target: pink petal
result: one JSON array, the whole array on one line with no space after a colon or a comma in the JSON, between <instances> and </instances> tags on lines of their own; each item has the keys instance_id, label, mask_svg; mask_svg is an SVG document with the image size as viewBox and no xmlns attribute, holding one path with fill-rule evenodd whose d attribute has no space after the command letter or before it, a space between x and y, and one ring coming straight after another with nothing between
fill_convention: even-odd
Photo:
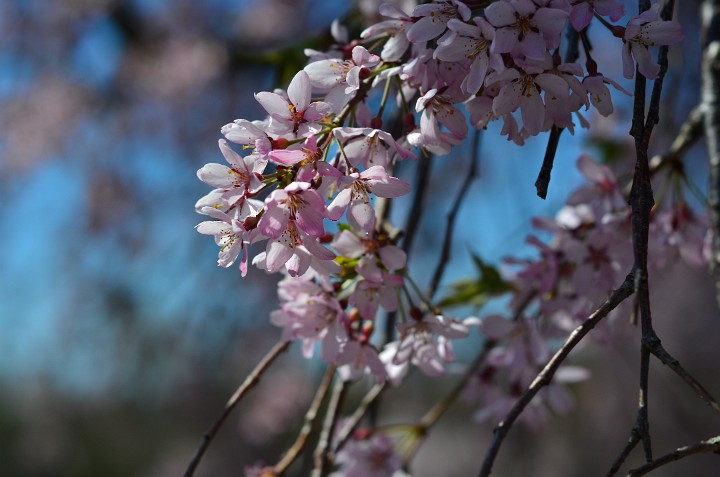
<instances>
[{"instance_id":1,"label":"pink petal","mask_svg":"<svg viewBox=\"0 0 720 477\"><path fill-rule=\"evenodd\" d=\"M350 205L348 211L348 221L353 228L370 235L373 231L376 223L375 211L370 205L362 201L353 201Z\"/></svg>"},{"instance_id":2,"label":"pink petal","mask_svg":"<svg viewBox=\"0 0 720 477\"><path fill-rule=\"evenodd\" d=\"M273 273L281 269L293 254L293 250L286 245L275 240L268 241L266 252L266 268L268 272Z\"/></svg>"},{"instance_id":3,"label":"pink petal","mask_svg":"<svg viewBox=\"0 0 720 477\"><path fill-rule=\"evenodd\" d=\"M343 75L341 69L343 61L338 59L330 59L313 62L306 66L303 70L307 73L312 86L320 91L328 90L340 83Z\"/></svg>"},{"instance_id":4,"label":"pink petal","mask_svg":"<svg viewBox=\"0 0 720 477\"><path fill-rule=\"evenodd\" d=\"M388 245L379 249L378 253L384 266L389 270L399 270L405 267L407 259L407 257L404 251L398 247L393 245Z\"/></svg>"},{"instance_id":5,"label":"pink petal","mask_svg":"<svg viewBox=\"0 0 720 477\"><path fill-rule=\"evenodd\" d=\"M316 101L309 104L304 110L303 116L305 120L309 122L313 122L323 118L333 110L332 106L325 102L320 101Z\"/></svg>"},{"instance_id":6,"label":"pink petal","mask_svg":"<svg viewBox=\"0 0 720 477\"><path fill-rule=\"evenodd\" d=\"M440 21L434 16L425 16L413 25L407 32L407 38L410 42L415 43L424 42L437 37L446 29L446 24Z\"/></svg>"},{"instance_id":7,"label":"pink petal","mask_svg":"<svg viewBox=\"0 0 720 477\"><path fill-rule=\"evenodd\" d=\"M297 163L301 161L305 158L305 153L301 150L286 150L273 150L269 153L269 157L275 162L284 165L289 166Z\"/></svg>"},{"instance_id":8,"label":"pink petal","mask_svg":"<svg viewBox=\"0 0 720 477\"><path fill-rule=\"evenodd\" d=\"M288 101L278 94L269 92L261 92L255 94L255 98L266 111L272 116L281 119L285 119L289 118Z\"/></svg>"},{"instance_id":9,"label":"pink petal","mask_svg":"<svg viewBox=\"0 0 720 477\"><path fill-rule=\"evenodd\" d=\"M351 188L347 188L342 190L328 206L328 216L331 220L336 221L340 218L347 208L351 198L352 192Z\"/></svg>"},{"instance_id":10,"label":"pink petal","mask_svg":"<svg viewBox=\"0 0 720 477\"><path fill-rule=\"evenodd\" d=\"M295 75L288 88L287 93L291 103L300 111L304 111L310 103L311 97L311 83L308 75L303 69Z\"/></svg>"},{"instance_id":11,"label":"pink petal","mask_svg":"<svg viewBox=\"0 0 720 477\"><path fill-rule=\"evenodd\" d=\"M516 23L515 10L510 3L502 1L496 1L484 9L485 17L489 23L496 27L502 27Z\"/></svg>"}]
</instances>

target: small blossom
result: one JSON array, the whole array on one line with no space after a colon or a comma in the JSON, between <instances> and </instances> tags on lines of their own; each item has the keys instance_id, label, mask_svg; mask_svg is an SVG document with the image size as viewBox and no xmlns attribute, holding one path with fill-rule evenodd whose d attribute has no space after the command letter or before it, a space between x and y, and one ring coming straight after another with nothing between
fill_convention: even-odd
<instances>
[{"instance_id":1,"label":"small blossom","mask_svg":"<svg viewBox=\"0 0 720 477\"><path fill-rule=\"evenodd\" d=\"M311 102L311 91L312 87L307 73L302 70L295 75L288 88L286 97L276 93L266 92L255 93L255 98L268 113L275 122L275 129L281 133L290 132L303 137L320 131L320 127L317 122L331 111L331 106L323 101Z\"/></svg>"},{"instance_id":2,"label":"small blossom","mask_svg":"<svg viewBox=\"0 0 720 477\"><path fill-rule=\"evenodd\" d=\"M615 0L575 0L572 5L569 19L573 27L576 31L580 31L589 25L595 12L601 16L609 17L612 22L620 20L625 14L625 9L623 5Z\"/></svg>"},{"instance_id":3,"label":"small blossom","mask_svg":"<svg viewBox=\"0 0 720 477\"><path fill-rule=\"evenodd\" d=\"M497 29L490 49L491 53L510 53L515 57L525 57L541 59L545 56L547 49L554 49L558 48L561 33L568 15L569 7L562 2L557 2L522 0L509 1L501 0L492 3L485 10L485 15L489 23ZM560 6L560 8L547 8L548 4Z\"/></svg>"},{"instance_id":4,"label":"small blossom","mask_svg":"<svg viewBox=\"0 0 720 477\"><path fill-rule=\"evenodd\" d=\"M470 9L462 2L455 0L447 0L438 3L430 4L418 5L413 12L413 17L421 17L407 32L407 37L409 41L415 43L424 42L438 37L444 32L450 19L459 17L464 21L470 20Z\"/></svg>"},{"instance_id":5,"label":"small blossom","mask_svg":"<svg viewBox=\"0 0 720 477\"><path fill-rule=\"evenodd\" d=\"M684 37L681 25L675 21L667 21L659 20L659 4L653 4L651 8L640 15L631 18L624 32L624 42L622 51L623 73L628 80L634 77L634 59L637 64L638 71L648 79L653 80L657 78L661 67L652 60L648 47L658 45L670 45L680 42Z\"/></svg>"}]
</instances>

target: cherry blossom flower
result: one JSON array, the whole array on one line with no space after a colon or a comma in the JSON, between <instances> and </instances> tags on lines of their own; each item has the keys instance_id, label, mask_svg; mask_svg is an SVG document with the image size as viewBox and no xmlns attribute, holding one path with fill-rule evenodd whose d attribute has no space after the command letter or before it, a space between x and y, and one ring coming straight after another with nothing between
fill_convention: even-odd
<instances>
[{"instance_id":1,"label":"cherry blossom flower","mask_svg":"<svg viewBox=\"0 0 720 477\"><path fill-rule=\"evenodd\" d=\"M332 473L330 477L392 477L401 470L404 462L401 456L396 452L392 441L385 433L375 432L369 436L355 437L349 440L338 454L336 460L340 467L336 472Z\"/></svg>"},{"instance_id":2,"label":"cherry blossom flower","mask_svg":"<svg viewBox=\"0 0 720 477\"><path fill-rule=\"evenodd\" d=\"M311 182L315 176L318 169L319 162L323 157L323 151L318 148L315 135L309 135L300 149L280 149L271 151L269 154L270 159L279 164L289 166L298 164L299 166L296 178L298 182ZM325 166L319 166L322 171Z\"/></svg>"},{"instance_id":3,"label":"cherry blossom flower","mask_svg":"<svg viewBox=\"0 0 720 477\"><path fill-rule=\"evenodd\" d=\"M254 150L251 156L257 157L257 161L266 163L269 152L275 148L280 147L287 143L287 139L276 134L269 133L270 126L269 120L252 122L244 119L238 119L231 123L227 124L221 128L221 132L229 141L240 144L253 146Z\"/></svg>"},{"instance_id":4,"label":"cherry blossom flower","mask_svg":"<svg viewBox=\"0 0 720 477\"><path fill-rule=\"evenodd\" d=\"M394 149L398 155L394 156L400 159L416 158L413 153L398 143L392 135L383 130L370 128L356 128L344 127L334 129L333 133L336 139L343 143L343 150L350 164L356 167L360 166L367 168L378 165L386 168L390 164L391 154L390 149Z\"/></svg>"},{"instance_id":5,"label":"cherry blossom flower","mask_svg":"<svg viewBox=\"0 0 720 477\"><path fill-rule=\"evenodd\" d=\"M202 234L215 236L216 244L220 246L218 265L226 268L232 265L242 252L239 266L242 276L246 276L248 256L246 245L258 237L257 231L250 232L244 227L242 220L257 213L262 207L262 202L249 199L243 201L242 212L238 219L232 218L225 213L212 207L204 207L201 212L219 220L216 221L204 221L196 226L197 231Z\"/></svg>"},{"instance_id":6,"label":"cherry blossom flower","mask_svg":"<svg viewBox=\"0 0 720 477\"><path fill-rule=\"evenodd\" d=\"M328 217L332 220L337 220L348 210L348 222L356 231L370 234L374 230L376 220L374 210L370 204L369 193L381 197L390 198L402 196L410 191L410 185L404 181L394 177L389 176L383 166L377 165L371 167L360 173L354 172L341 179L340 186L341 190L328 207Z\"/></svg>"},{"instance_id":7,"label":"cherry blossom flower","mask_svg":"<svg viewBox=\"0 0 720 477\"><path fill-rule=\"evenodd\" d=\"M369 27L362 32L360 36L364 39L368 39L377 37L381 35L387 35L388 39L384 44L380 55L383 60L390 62L399 61L407 50L410 45L406 35L407 30L414 25L413 19L393 4L385 3L380 6L379 10L379 14L392 19L383 21Z\"/></svg>"},{"instance_id":8,"label":"cherry blossom flower","mask_svg":"<svg viewBox=\"0 0 720 477\"><path fill-rule=\"evenodd\" d=\"M398 304L397 289L403 286L404 280L402 276L387 271L387 266L394 266L382 264L384 268L379 267L374 258L362 257L356 269L362 279L356 282L348 301L357 307L360 315L363 319L370 320L374 319L380 306L387 311L396 311ZM392 259L398 256L393 254Z\"/></svg>"},{"instance_id":9,"label":"cherry blossom flower","mask_svg":"<svg viewBox=\"0 0 720 477\"><path fill-rule=\"evenodd\" d=\"M276 326L283 327L283 339L287 341L303 339L303 354L307 359L312 356L315 343L320 342L322 345L321 358L328 362L334 362L340 350L340 344L347 340L344 326L348 320L341 306L335 297L329 292L313 282L298 278L287 278L278 283L278 293L282 302L280 309L271 313L271 323Z\"/></svg>"},{"instance_id":10,"label":"cherry blossom flower","mask_svg":"<svg viewBox=\"0 0 720 477\"><path fill-rule=\"evenodd\" d=\"M444 32L450 19L459 17L464 21L469 20L471 13L469 8L462 2L455 0L448 0L437 3L418 5L413 12L413 17L420 17L407 32L407 37L409 41L415 43L424 42L438 37Z\"/></svg>"},{"instance_id":11,"label":"cherry blossom flower","mask_svg":"<svg viewBox=\"0 0 720 477\"><path fill-rule=\"evenodd\" d=\"M479 91L483 84L487 71L490 66L498 72L505 68L499 55L490 55L489 50L495 32L493 27L481 17L477 17L473 19L474 25L469 25L456 19L451 19L448 23L448 28L456 34L447 39L439 44L433 55L441 60L455 62L465 60L471 61L469 72L464 78L461 85L463 91L474 96Z\"/></svg>"},{"instance_id":12,"label":"cherry blossom flower","mask_svg":"<svg viewBox=\"0 0 720 477\"><path fill-rule=\"evenodd\" d=\"M511 53L514 57L526 56L530 58L541 59L545 56L547 49L554 49L558 48L561 33L569 14L569 6L566 1L530 0L502 0L491 3L484 11L487 21L497 29L490 49L491 53Z\"/></svg>"},{"instance_id":13,"label":"cherry blossom flower","mask_svg":"<svg viewBox=\"0 0 720 477\"><path fill-rule=\"evenodd\" d=\"M326 261L331 261L335 256L332 252L320 244L317 239L311 237L298 228L295 221L289 221L278 237L268 240L265 251L255 256L252 263L260 268L272 273L285 269L291 277L299 277L307 273L310 267L316 268L316 272L320 272L319 267L314 266L315 260Z\"/></svg>"},{"instance_id":14,"label":"cherry blossom flower","mask_svg":"<svg viewBox=\"0 0 720 477\"><path fill-rule=\"evenodd\" d=\"M417 322L401 325L399 329L399 341L388 344L380 356L386 366L387 371L393 385L397 385L407 373L410 364L415 365L430 377L438 377L444 374L444 362L454 361L454 354L450 340L465 338L469 333L469 326L479 322L475 317L459 320L438 315L430 315Z\"/></svg>"},{"instance_id":15,"label":"cherry blossom flower","mask_svg":"<svg viewBox=\"0 0 720 477\"><path fill-rule=\"evenodd\" d=\"M312 62L303 69L307 73L311 84L317 91L326 93L324 101L332 106L332 111L336 113L340 111L352 97L353 93L359 89L361 82L369 73L369 69L379 64L380 58L361 46L355 46L352 51L352 56L350 60L329 59Z\"/></svg>"},{"instance_id":16,"label":"cherry blossom flower","mask_svg":"<svg viewBox=\"0 0 720 477\"><path fill-rule=\"evenodd\" d=\"M325 203L316 190L311 188L311 184L304 182L295 182L282 189L277 189L271 193L265 201L266 211L258 223L258 227L263 234L271 238L277 238L285 231L289 222L295 222L301 231L313 237L321 237L324 233L323 220L327 214Z\"/></svg>"},{"instance_id":17,"label":"cherry blossom flower","mask_svg":"<svg viewBox=\"0 0 720 477\"><path fill-rule=\"evenodd\" d=\"M595 74L587 77L583 79L582 84L588 93L590 101L600 114L606 117L613 113L613 106L610 92L606 84L610 84L620 91L629 96L633 95L617 83L611 79L599 74Z\"/></svg>"},{"instance_id":18,"label":"cherry blossom flower","mask_svg":"<svg viewBox=\"0 0 720 477\"><path fill-rule=\"evenodd\" d=\"M266 162L258 161L256 157L250 156L243 158L230 148L226 141L221 139L219 145L224 157L231 167L213 163L207 164L197 171L198 178L209 185L223 190L220 198L226 205L231 205L246 196L251 197L258 193L264 185L261 181Z\"/></svg>"},{"instance_id":19,"label":"cherry blossom flower","mask_svg":"<svg viewBox=\"0 0 720 477\"><path fill-rule=\"evenodd\" d=\"M519 108L523 122L523 126L531 136L536 135L541 131L545 120L545 104L542 99L540 93L545 92L546 98L548 94L562 99L569 95L569 89L568 84L556 75L548 73L529 74L514 68L510 68L489 78L488 83L500 82L505 83L500 89L499 93L493 100L493 111L497 117L514 111Z\"/></svg>"},{"instance_id":20,"label":"cherry blossom flower","mask_svg":"<svg viewBox=\"0 0 720 477\"><path fill-rule=\"evenodd\" d=\"M707 218L696 213L684 202L680 202L658 213L651 224L651 231L653 239L652 248L654 258L653 263L658 269L670 263L675 263L678 258L693 266L701 267L707 265L710 257L708 223Z\"/></svg>"},{"instance_id":21,"label":"cherry blossom flower","mask_svg":"<svg viewBox=\"0 0 720 477\"><path fill-rule=\"evenodd\" d=\"M422 112L420 124L420 130L418 135L408 135L408 139L415 145L426 147L433 153L442 154L447 154L452 146L459 144L467 135L467 123L463 114L453 106L453 101L447 96L439 93L437 89L432 89L419 98L416 104L416 112ZM440 131L440 125L445 126L449 132Z\"/></svg>"},{"instance_id":22,"label":"cherry blossom flower","mask_svg":"<svg viewBox=\"0 0 720 477\"><path fill-rule=\"evenodd\" d=\"M594 215L601 219L605 216L627 208L627 203L622 194L620 186L614 174L607 166L599 164L588 155L583 154L577 161L577 168L590 183L580 187L572 193L567 201L568 205L588 204L593 210Z\"/></svg>"},{"instance_id":23,"label":"cherry blossom flower","mask_svg":"<svg viewBox=\"0 0 720 477\"><path fill-rule=\"evenodd\" d=\"M335 361L338 366L338 372L343 379L354 381L360 378L366 373L374 375L378 383L384 383L387 378L387 374L381 360L379 359L377 350L365 340L360 341L356 340L348 340L343 346Z\"/></svg>"},{"instance_id":24,"label":"cherry blossom flower","mask_svg":"<svg viewBox=\"0 0 720 477\"><path fill-rule=\"evenodd\" d=\"M573 27L576 31L580 31L589 25L595 13L601 16L609 17L612 22L620 20L625 14L625 8L623 4L617 2L617 0L573 0L569 18Z\"/></svg>"},{"instance_id":25,"label":"cherry blossom flower","mask_svg":"<svg viewBox=\"0 0 720 477\"><path fill-rule=\"evenodd\" d=\"M255 98L268 113L274 122L270 128L282 134L288 132L304 137L312 133L320 132L321 127L316 123L331 111L331 105L321 101L311 102L311 93L312 87L307 73L302 70L295 75L288 88L286 97L276 93L266 92L255 93Z\"/></svg>"},{"instance_id":26,"label":"cherry blossom flower","mask_svg":"<svg viewBox=\"0 0 720 477\"><path fill-rule=\"evenodd\" d=\"M680 42L684 37L681 25L675 21L664 21L659 19L659 4L653 4L650 9L637 16L632 17L629 21L624 34L624 42L622 50L623 72L625 78L632 79L634 75L634 66L635 62L640 73L648 79L653 80L657 78L661 67L653 61L648 50L648 46L663 45L670 45Z\"/></svg>"}]
</instances>

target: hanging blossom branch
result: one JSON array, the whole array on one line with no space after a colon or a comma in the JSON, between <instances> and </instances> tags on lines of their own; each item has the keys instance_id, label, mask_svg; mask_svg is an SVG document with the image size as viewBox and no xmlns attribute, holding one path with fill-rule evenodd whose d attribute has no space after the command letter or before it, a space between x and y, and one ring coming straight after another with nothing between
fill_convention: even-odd
<instances>
[{"instance_id":1,"label":"hanging blossom branch","mask_svg":"<svg viewBox=\"0 0 720 477\"><path fill-rule=\"evenodd\" d=\"M647 276L648 270L648 247L651 209L654 205L648 157L648 147L653 128L659 122L659 112L662 84L667 65L667 46L660 49L658 75L653 87L647 118L645 118L645 78L639 74L636 79L635 102L631 135L635 138L636 150L636 165L631 196L633 232L633 251L635 262L637 308L640 314L641 330L640 392L638 414L627 444L613 464L608 475L614 475L637 443L642 441L646 462L653 461L647 407L649 384L649 363L651 353L672 369L717 412L717 403L701 385L682 368L677 360L664 350L652 324ZM675 3L671 1L666 4L662 18L670 18ZM640 11L649 6L648 2L639 1Z\"/></svg>"},{"instance_id":2,"label":"hanging blossom branch","mask_svg":"<svg viewBox=\"0 0 720 477\"><path fill-rule=\"evenodd\" d=\"M388 471L402 465L389 438L380 431L361 437L351 433L387 384L399 386L413 366L435 379L454 358L453 341L467 337L475 325L491 348L482 370L469 374L439 407L454 400L464 386L485 402L478 414L487 418L510 416L502 433L529 407L538 421L559 402L539 392L542 387L561 397L568 383L585 379L587 372L563 363L593 325L618 305L629 289L628 281L611 295L622 271L632 268L644 332L652 329L647 291L647 246L650 226L659 250L692 263L707 263L696 238L703 222L687 208L662 210L650 217L652 196L647 169L647 141L654 122L653 106L641 133L631 214L613 172L584 155L577 162L588 183L573 193L555 219L535 219L533 226L554 236L549 244L529 236L528 242L539 250L540 259L508 261L516 275L507 278L476 257L481 276L470 289L489 297L511 293L510 316L451 318L443 309L455 304L472 304L473 296L450 296L433 306L433 296L442 281L458 211L468 191L476 160L461 185L448 217L441 257L426 294L414 283L407 255L422 219L431 158L438 163L467 137L470 126L479 131L495 121L502 123L501 135L521 146L530 137L551 131L551 144L562 129L574 134L576 124L590 126L582 113L591 107L604 117L614 113L609 85L627 94L595 63L585 30L596 19L622 42L623 75L630 80L637 73L636 104L644 103L643 77L657 80L651 104L659 102L662 66L650 60L649 46L676 44L683 36L679 23L659 18L658 5L647 5L623 27L614 23L624 17L624 7L615 0L599 2L559 0L468 2L445 0L419 5L409 14L390 4L379 7L384 20L366 29L359 40L351 41L342 25L333 24L334 46L327 51L308 50L309 64L295 75L285 91L259 92L254 96L268 115L260 120L238 119L222 127L219 145L227 164L206 164L197 176L214 189L196 203L196 211L210 218L196 226L199 233L211 235L219 247L218 264L226 268L237 262L244 277L250 264L264 271L284 275L278 285L279 305L269 320L282 330L283 344L300 340L305 358L317 354L337 371L337 382L316 450L316 475L338 466L338 472L352 473L363 465L359 456L380 453ZM389 201L409 194L414 187L393 175L397 163L418 158L417 181L405 235L391 225ZM369 375L377 382L332 444L347 383ZM318 409L313 402L300 435L282 463L303 451ZM652 351L679 372L679 364L643 335L645 369ZM560 35L567 24L573 32L565 61L560 58ZM384 129L383 118L394 104L403 126ZM376 330L381 310L388 314L384 341ZM564 347L557 349L556 338L577 326ZM578 36L585 50L585 64L577 63ZM238 144L247 155L240 156L229 143ZM634 248L627 240L632 222ZM486 461L489 474L494 456Z\"/></svg>"}]
</instances>

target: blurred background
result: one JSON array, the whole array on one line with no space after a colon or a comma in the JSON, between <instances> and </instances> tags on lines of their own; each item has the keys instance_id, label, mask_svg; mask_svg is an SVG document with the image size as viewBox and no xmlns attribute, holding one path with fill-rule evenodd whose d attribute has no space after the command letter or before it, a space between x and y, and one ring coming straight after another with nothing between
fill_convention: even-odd
<instances>
[{"instance_id":1,"label":"blurred background","mask_svg":"<svg viewBox=\"0 0 720 477\"><path fill-rule=\"evenodd\" d=\"M217 147L220 126L236 118L257 119L264 116L252 93L284 85L305 63L303 48L327 49L331 20L341 18L354 36L377 19L377 1L292 0L178 1L149 0L3 0L0 5L0 251L0 476L181 476L202 435L240 381L280 336L267 322L275 303L275 278L253 268L244 280L235 268L217 268L215 243L192 229L202 218L193 211L194 202L209 190L194 174L205 162L223 162ZM500 139L492 127L482 140L479 177L462 211L445 285L473 273L469 251L498 264L504 255L531 256L524 244L531 215L553 215L580 178L573 165L582 150L623 155L630 105L617 95L617 118L597 122L591 134L563 135L547 202L536 198L533 185L547 140L541 136L521 149ZM585 351L579 360L592 369L596 379L576 387L578 406L569 417L555 419L542 431L516 430L501 454L497 475L572 476L607 467L626 439L635 414L637 330L627 327L627 342ZM260 461L272 464L293 440L323 368L300 360L295 348L283 358L227 422L197 471L198 476L242 475L242 467ZM669 347L713 392L720 393L716 369L720 325L706 272L677 266L667 272L674 282L655 276L658 329ZM417 477L475 475L490 436L491 426L467 424L474 403L459 403L430 437L412 469ZM718 423L699 417L710 415L672 376L658 369L657 389L651 404L660 452L718 434ZM421 284L435 263L441 239L436 232L473 154L466 144L450 157L435 160L425 214L410 263ZM673 50L666 107L673 111L657 132L656 151L667 145L698 98L697 3L684 1L685 44ZM402 391L389 392L380 414L381 422L410 422L425 412L447 383L416 378ZM621 78L618 45L602 49L607 36L598 31L597 59L608 77ZM705 456L686 462L682 475L717 475L718 462ZM703 149L695 148L688 161L703 186ZM412 182L415 165L407 163L398 174ZM396 223L401 227L407 204L395 207ZM362 396L362 383L350 399ZM413 2L399 2L409 13Z\"/></svg>"}]
</instances>

